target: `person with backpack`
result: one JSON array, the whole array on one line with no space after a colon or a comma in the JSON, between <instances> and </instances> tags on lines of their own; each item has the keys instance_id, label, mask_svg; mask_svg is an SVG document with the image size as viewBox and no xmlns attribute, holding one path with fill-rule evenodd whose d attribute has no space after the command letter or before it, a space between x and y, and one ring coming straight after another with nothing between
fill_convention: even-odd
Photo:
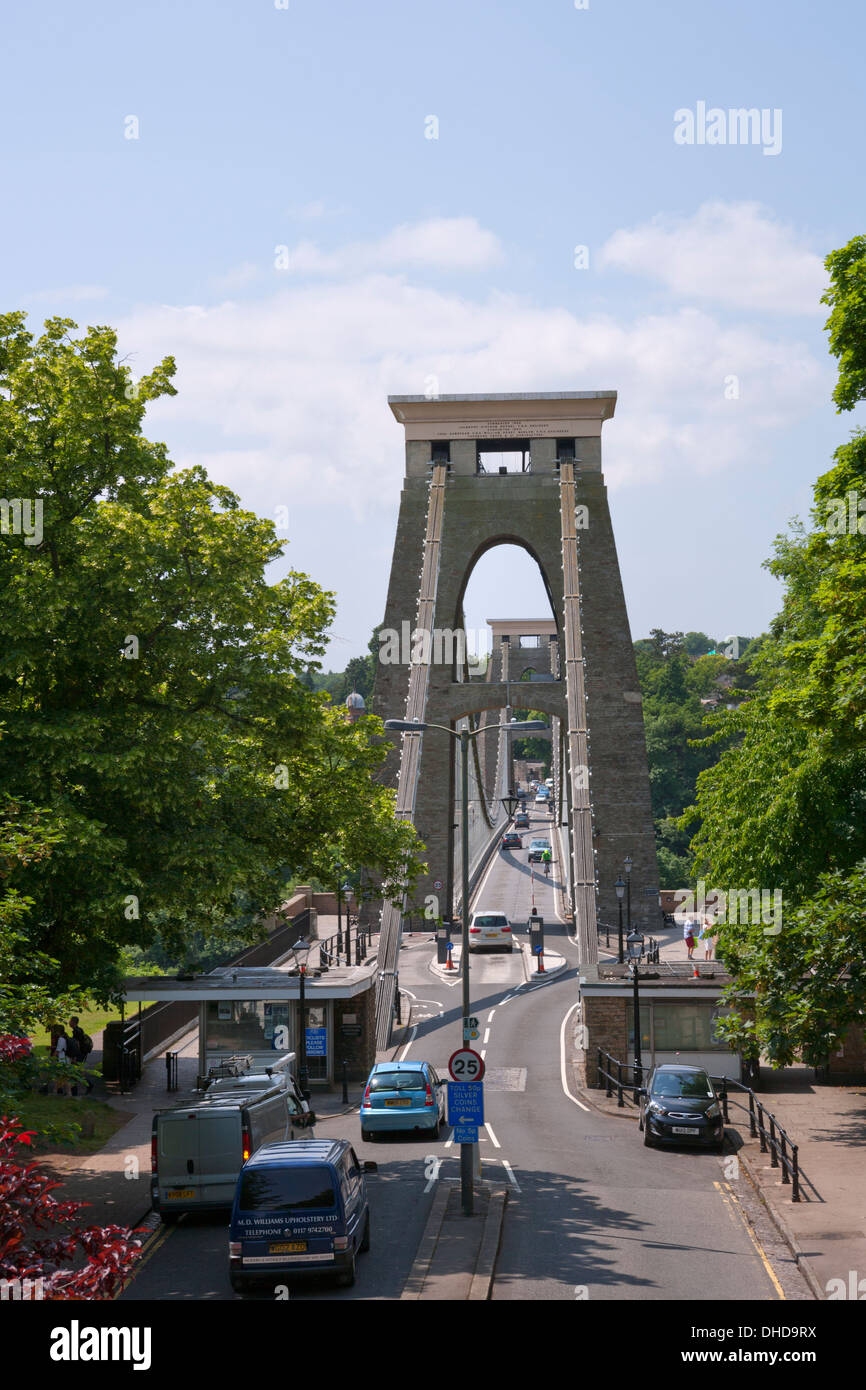
<instances>
[{"instance_id":1,"label":"person with backpack","mask_svg":"<svg viewBox=\"0 0 866 1390\"><path fill-rule=\"evenodd\" d=\"M93 1048L92 1038L79 1026L79 1016L70 1016L69 1023L71 1032L67 1044L67 1048L69 1055L69 1060L83 1065ZM88 1095L93 1089L93 1084L88 1074L85 1077Z\"/></svg>"}]
</instances>

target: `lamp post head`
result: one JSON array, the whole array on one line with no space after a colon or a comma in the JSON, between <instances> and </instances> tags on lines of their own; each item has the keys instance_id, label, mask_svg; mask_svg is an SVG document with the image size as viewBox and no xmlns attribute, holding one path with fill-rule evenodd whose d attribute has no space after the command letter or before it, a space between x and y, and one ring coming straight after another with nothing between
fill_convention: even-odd
<instances>
[{"instance_id":1,"label":"lamp post head","mask_svg":"<svg viewBox=\"0 0 866 1390\"><path fill-rule=\"evenodd\" d=\"M625 871L627 875L630 875L633 865L633 860L630 854L625 857L624 862Z\"/></svg>"},{"instance_id":2,"label":"lamp post head","mask_svg":"<svg viewBox=\"0 0 866 1390\"><path fill-rule=\"evenodd\" d=\"M405 720L389 719L384 722L384 728L389 731L411 731L416 732L425 730L427 725L420 721L409 721Z\"/></svg>"},{"instance_id":3,"label":"lamp post head","mask_svg":"<svg viewBox=\"0 0 866 1390\"><path fill-rule=\"evenodd\" d=\"M626 943L629 960L636 964L640 962L643 954L645 939L643 935L635 930L631 930L626 939Z\"/></svg>"},{"instance_id":4,"label":"lamp post head","mask_svg":"<svg viewBox=\"0 0 866 1390\"><path fill-rule=\"evenodd\" d=\"M621 901L624 895L626 885L620 874L614 886L617 899Z\"/></svg>"}]
</instances>

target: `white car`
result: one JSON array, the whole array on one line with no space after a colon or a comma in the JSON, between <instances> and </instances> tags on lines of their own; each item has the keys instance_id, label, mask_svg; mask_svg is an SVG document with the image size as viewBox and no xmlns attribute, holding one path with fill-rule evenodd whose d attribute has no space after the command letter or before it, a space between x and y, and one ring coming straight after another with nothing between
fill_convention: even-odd
<instances>
[{"instance_id":1,"label":"white car","mask_svg":"<svg viewBox=\"0 0 866 1390\"><path fill-rule=\"evenodd\" d=\"M488 947L503 946L510 952L514 952L512 933L506 914L500 911L482 910L473 913L470 919L468 949L470 953Z\"/></svg>"}]
</instances>

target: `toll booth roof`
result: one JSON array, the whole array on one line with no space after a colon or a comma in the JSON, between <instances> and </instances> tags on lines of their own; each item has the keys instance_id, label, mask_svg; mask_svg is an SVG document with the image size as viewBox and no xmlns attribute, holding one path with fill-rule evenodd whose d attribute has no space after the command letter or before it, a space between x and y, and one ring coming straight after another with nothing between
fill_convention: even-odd
<instances>
[{"instance_id":1,"label":"toll booth roof","mask_svg":"<svg viewBox=\"0 0 866 1390\"><path fill-rule=\"evenodd\" d=\"M300 979L296 967L243 967L227 966L208 974L186 978L150 976L126 979L124 989L126 1002L206 1001L213 999L298 999L300 992ZM361 965L310 968L305 975L305 993L308 998L331 999L351 998L375 986L378 967L374 960Z\"/></svg>"}]
</instances>

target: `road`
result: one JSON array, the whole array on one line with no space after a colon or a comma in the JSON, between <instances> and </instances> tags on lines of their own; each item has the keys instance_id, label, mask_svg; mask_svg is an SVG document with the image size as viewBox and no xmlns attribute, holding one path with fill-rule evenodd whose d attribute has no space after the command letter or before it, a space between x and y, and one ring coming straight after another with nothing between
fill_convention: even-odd
<instances>
[{"instance_id":1,"label":"road","mask_svg":"<svg viewBox=\"0 0 866 1390\"><path fill-rule=\"evenodd\" d=\"M531 880L525 850L497 855L481 883L475 906L504 909L516 928L527 921L533 890L548 944L569 960L567 971L546 981L525 975L526 932L514 931L523 952L473 955L471 965L472 1012L482 1020L479 1045L486 1060L485 1126L480 1145L483 1175L509 1186L509 1200L492 1298L496 1300L612 1300L665 1299L686 1301L807 1299L807 1287L730 1154L645 1149L634 1121L602 1114L573 1098L562 1056L563 1028L577 1001L576 951L556 913L554 881ZM316 1136L351 1138L360 1157L379 1164L369 1183L373 1235L371 1251L359 1260L357 1285L344 1290L314 1279L292 1283L290 1298L394 1299L400 1297L438 1182L458 1178L459 1154L446 1129L440 1142L400 1136L362 1144L357 1111L320 1121ZM225 1219L185 1219L161 1237L123 1299L230 1300L236 1298L228 1284ZM430 1060L445 1075L449 1054L462 1044L460 985L433 975L430 938L408 938L401 953L400 982L412 1001L412 1031L398 1055ZM547 815L533 815L531 834L549 831Z\"/></svg>"}]
</instances>

